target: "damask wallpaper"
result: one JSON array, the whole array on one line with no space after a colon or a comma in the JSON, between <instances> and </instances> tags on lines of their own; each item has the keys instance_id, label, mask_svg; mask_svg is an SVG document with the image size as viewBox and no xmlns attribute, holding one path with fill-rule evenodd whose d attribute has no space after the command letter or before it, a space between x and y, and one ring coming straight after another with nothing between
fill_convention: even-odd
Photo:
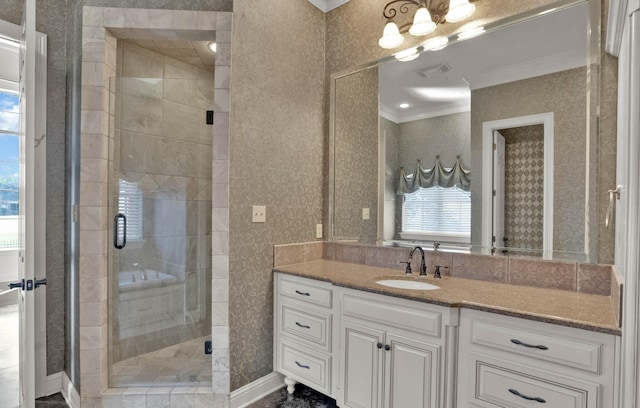
<instances>
[{"instance_id":1,"label":"damask wallpaper","mask_svg":"<svg viewBox=\"0 0 640 408\"><path fill-rule=\"evenodd\" d=\"M505 198L504 221L504 235L507 239L503 246L543 250L543 211L544 141L544 130L542 125L533 125L517 128L503 129L499 131L505 139ZM502 242L495 245L502 246Z\"/></svg>"}]
</instances>

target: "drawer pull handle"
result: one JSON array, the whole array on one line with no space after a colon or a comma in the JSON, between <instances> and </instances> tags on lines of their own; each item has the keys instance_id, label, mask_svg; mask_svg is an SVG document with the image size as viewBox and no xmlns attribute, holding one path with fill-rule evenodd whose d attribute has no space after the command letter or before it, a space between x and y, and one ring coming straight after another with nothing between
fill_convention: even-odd
<instances>
[{"instance_id":1,"label":"drawer pull handle","mask_svg":"<svg viewBox=\"0 0 640 408\"><path fill-rule=\"evenodd\" d=\"M310 366L302 364L297 361L295 361L296 365L301 368L308 369L310 369Z\"/></svg>"},{"instance_id":2,"label":"drawer pull handle","mask_svg":"<svg viewBox=\"0 0 640 408\"><path fill-rule=\"evenodd\" d=\"M298 290L295 290L295 294L296 293L303 296L310 296L310 293L306 292L302 292Z\"/></svg>"},{"instance_id":3,"label":"drawer pull handle","mask_svg":"<svg viewBox=\"0 0 640 408\"><path fill-rule=\"evenodd\" d=\"M307 329L310 329L310 326L301 324L302 323L296 322L294 323L299 327Z\"/></svg>"},{"instance_id":4,"label":"drawer pull handle","mask_svg":"<svg viewBox=\"0 0 640 408\"><path fill-rule=\"evenodd\" d=\"M532 345L525 343L524 343L519 340L515 339L511 339L511 342L514 344L529 348L533 348L541 350L548 350L548 347L543 345Z\"/></svg>"},{"instance_id":5,"label":"drawer pull handle","mask_svg":"<svg viewBox=\"0 0 640 408\"><path fill-rule=\"evenodd\" d=\"M517 390L513 389L508 389L508 391L514 395L515 395L526 400L539 402L540 403L545 403L547 402L543 399L538 397L530 397L519 393Z\"/></svg>"}]
</instances>

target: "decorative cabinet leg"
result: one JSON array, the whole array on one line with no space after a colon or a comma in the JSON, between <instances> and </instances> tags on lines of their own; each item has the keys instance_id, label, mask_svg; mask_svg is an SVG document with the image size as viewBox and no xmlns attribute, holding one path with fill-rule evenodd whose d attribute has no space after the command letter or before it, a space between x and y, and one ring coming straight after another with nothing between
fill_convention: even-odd
<instances>
[{"instance_id":1,"label":"decorative cabinet leg","mask_svg":"<svg viewBox=\"0 0 640 408\"><path fill-rule=\"evenodd\" d=\"M287 386L287 390L289 394L293 394L295 390L295 386L297 383L298 382L288 377L286 377L285 376L284 381Z\"/></svg>"}]
</instances>

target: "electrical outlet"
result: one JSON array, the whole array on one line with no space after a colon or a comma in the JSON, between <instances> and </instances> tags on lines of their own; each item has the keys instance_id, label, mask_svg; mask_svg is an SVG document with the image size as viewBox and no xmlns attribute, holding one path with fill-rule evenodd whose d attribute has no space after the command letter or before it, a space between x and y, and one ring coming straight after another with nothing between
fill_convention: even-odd
<instances>
[{"instance_id":1,"label":"electrical outlet","mask_svg":"<svg viewBox=\"0 0 640 408\"><path fill-rule=\"evenodd\" d=\"M369 220L370 218L370 209L368 208L363 208L362 211L362 219L365 220Z\"/></svg>"},{"instance_id":2,"label":"electrical outlet","mask_svg":"<svg viewBox=\"0 0 640 408\"><path fill-rule=\"evenodd\" d=\"M316 237L317 239L321 239L323 236L323 224L316 224Z\"/></svg>"},{"instance_id":3,"label":"electrical outlet","mask_svg":"<svg viewBox=\"0 0 640 408\"><path fill-rule=\"evenodd\" d=\"M266 207L264 206L255 206L255 204L252 208L252 222L255 223L262 223L266 222Z\"/></svg>"}]
</instances>

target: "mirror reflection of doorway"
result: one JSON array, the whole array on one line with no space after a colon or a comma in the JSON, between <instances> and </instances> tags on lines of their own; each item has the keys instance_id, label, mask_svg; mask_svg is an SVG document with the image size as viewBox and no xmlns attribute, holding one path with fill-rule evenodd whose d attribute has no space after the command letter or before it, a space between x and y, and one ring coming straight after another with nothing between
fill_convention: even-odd
<instances>
[{"instance_id":1,"label":"mirror reflection of doorway","mask_svg":"<svg viewBox=\"0 0 640 408\"><path fill-rule=\"evenodd\" d=\"M482 184L482 246L487 249L509 247L529 250L537 253L541 251L544 258L549 258L553 251L554 122L554 113L547 113L483 122L483 152L482 179L490 181Z\"/></svg>"},{"instance_id":2,"label":"mirror reflection of doorway","mask_svg":"<svg viewBox=\"0 0 640 408\"><path fill-rule=\"evenodd\" d=\"M502 247L525 248L540 252L543 248L544 218L544 202L543 198L544 184L544 128L542 124L494 130L494 207L493 205L495 246Z\"/></svg>"}]
</instances>

